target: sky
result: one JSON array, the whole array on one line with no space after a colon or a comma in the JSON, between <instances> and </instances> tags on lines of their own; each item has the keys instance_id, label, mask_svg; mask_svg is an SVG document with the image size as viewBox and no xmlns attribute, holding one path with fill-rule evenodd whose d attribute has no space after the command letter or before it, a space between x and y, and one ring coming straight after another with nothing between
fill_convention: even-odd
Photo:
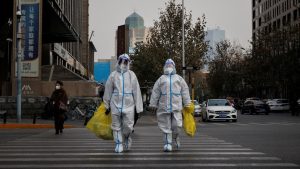
<instances>
[{"instance_id":1,"label":"sky","mask_svg":"<svg viewBox=\"0 0 300 169\"><path fill-rule=\"evenodd\" d=\"M95 60L100 59L108 58L115 55L115 33L118 26L124 24L126 18L135 11L141 16L143 17L145 26L149 27L153 26L154 20L158 20L160 11L166 8L165 4L169 0L90 0L89 12L89 32L94 31L94 36L91 38L97 50L95 54ZM251 38L251 0L184 0L184 5L187 11L191 11L193 18L193 22L195 22L197 18L205 14L207 23L206 26L211 29L219 27L225 31L225 38L229 40L238 42L245 48L249 47L249 41ZM176 0L176 4L181 4L183 0Z\"/></svg>"}]
</instances>

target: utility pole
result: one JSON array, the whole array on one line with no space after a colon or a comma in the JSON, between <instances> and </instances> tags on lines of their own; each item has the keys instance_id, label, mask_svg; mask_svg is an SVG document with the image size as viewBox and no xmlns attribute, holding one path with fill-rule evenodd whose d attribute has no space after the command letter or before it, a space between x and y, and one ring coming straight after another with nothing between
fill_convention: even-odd
<instances>
[{"instance_id":1,"label":"utility pole","mask_svg":"<svg viewBox=\"0 0 300 169\"><path fill-rule=\"evenodd\" d=\"M17 18L17 122L20 123L21 121L21 104L22 98L21 93L22 95L21 86L21 59L23 55L22 46L21 48L22 40L21 23L21 18L22 14L21 11L21 5L19 0L18 2L16 14Z\"/></svg>"},{"instance_id":2,"label":"utility pole","mask_svg":"<svg viewBox=\"0 0 300 169\"><path fill-rule=\"evenodd\" d=\"M7 40L6 38L8 48L7 53L7 61L8 71L7 80L10 80L11 75L10 66L11 65L10 62L10 43L12 43L12 38L10 38L10 33L12 22L11 18L9 18L8 23L8 33L9 31L8 36Z\"/></svg>"},{"instance_id":3,"label":"utility pole","mask_svg":"<svg viewBox=\"0 0 300 169\"><path fill-rule=\"evenodd\" d=\"M184 36L185 38L184 31L184 0L182 0L182 76L184 80L185 78L185 51L184 40L185 42Z\"/></svg>"}]
</instances>

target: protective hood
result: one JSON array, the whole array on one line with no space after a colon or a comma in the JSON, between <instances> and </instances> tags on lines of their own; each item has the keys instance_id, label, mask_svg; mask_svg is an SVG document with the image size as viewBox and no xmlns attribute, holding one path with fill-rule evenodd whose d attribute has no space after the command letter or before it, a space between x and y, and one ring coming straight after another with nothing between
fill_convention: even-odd
<instances>
[{"instance_id":1,"label":"protective hood","mask_svg":"<svg viewBox=\"0 0 300 169\"><path fill-rule=\"evenodd\" d=\"M118 61L116 65L116 70L119 72L123 73L129 70L131 61L129 55L125 54L123 54L118 57Z\"/></svg>"},{"instance_id":2,"label":"protective hood","mask_svg":"<svg viewBox=\"0 0 300 169\"><path fill-rule=\"evenodd\" d=\"M171 59L167 59L164 66L164 74L168 75L170 74L174 75L172 74L176 74L176 69L174 61Z\"/></svg>"}]
</instances>

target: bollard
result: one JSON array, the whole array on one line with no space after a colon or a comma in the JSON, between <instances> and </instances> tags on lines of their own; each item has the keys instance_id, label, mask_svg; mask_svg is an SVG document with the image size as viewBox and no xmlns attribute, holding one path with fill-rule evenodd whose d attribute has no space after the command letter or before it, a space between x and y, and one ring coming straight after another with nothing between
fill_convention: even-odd
<instances>
[{"instance_id":1,"label":"bollard","mask_svg":"<svg viewBox=\"0 0 300 169\"><path fill-rule=\"evenodd\" d=\"M36 124L36 120L37 116L36 113L34 113L33 118L33 124Z\"/></svg>"},{"instance_id":2,"label":"bollard","mask_svg":"<svg viewBox=\"0 0 300 169\"><path fill-rule=\"evenodd\" d=\"M3 124L6 124L7 118L7 113L6 111L3 115Z\"/></svg>"},{"instance_id":3,"label":"bollard","mask_svg":"<svg viewBox=\"0 0 300 169\"><path fill-rule=\"evenodd\" d=\"M4 111L0 111L0 115L2 115L3 119L3 124L6 124L7 118L7 111L6 110Z\"/></svg>"}]
</instances>

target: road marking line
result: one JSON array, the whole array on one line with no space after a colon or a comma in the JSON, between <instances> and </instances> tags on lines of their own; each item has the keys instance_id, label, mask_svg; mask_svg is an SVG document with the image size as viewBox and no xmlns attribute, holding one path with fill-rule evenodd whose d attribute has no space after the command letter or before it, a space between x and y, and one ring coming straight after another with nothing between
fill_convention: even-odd
<instances>
[{"instance_id":1,"label":"road marking line","mask_svg":"<svg viewBox=\"0 0 300 169\"><path fill-rule=\"evenodd\" d=\"M170 153L160 152L135 152L121 153L119 154L123 154L127 156L132 156L151 155L195 155L263 155L266 153L258 152L187 152L175 151ZM25 152L23 153L8 153L10 154L4 153L0 153L0 156L44 156L52 155L71 156L76 156L80 155L84 156L101 155L119 155L115 153L89 153L75 153L77 154L71 153L61 153L51 152L35 153L31 153Z\"/></svg>"},{"instance_id":2,"label":"road marking line","mask_svg":"<svg viewBox=\"0 0 300 169\"><path fill-rule=\"evenodd\" d=\"M298 167L298 165L291 163L240 163L236 164L232 163L197 163L193 164L189 163L180 163L175 165L173 164L161 164L157 163L147 164L105 164L99 163L97 164L47 164L43 165L39 164L23 164L5 165L1 165L0 168L143 168L152 167L159 168L170 167L174 168L181 167L229 167Z\"/></svg>"},{"instance_id":3,"label":"road marking line","mask_svg":"<svg viewBox=\"0 0 300 169\"><path fill-rule=\"evenodd\" d=\"M113 146L102 149L101 148L85 149L65 149L0 149L0 152L23 152L26 150L26 152L61 152L65 151L69 152L84 151L107 151L105 150L111 151L111 148L113 148ZM252 149L246 148L185 148L184 146L184 151L252 151ZM140 148L133 146L132 145L132 149L133 151L142 150L150 151L152 150L157 151L156 149L150 148L146 148L142 147ZM161 149L161 146L157 148Z\"/></svg>"},{"instance_id":4,"label":"road marking line","mask_svg":"<svg viewBox=\"0 0 300 169\"><path fill-rule=\"evenodd\" d=\"M57 148L91 148L96 148L99 146L95 145L91 146L87 145L59 145L55 146L49 145L38 145L34 146L28 145L7 145L5 146L0 146L0 148L11 148L9 149L15 148L20 149L20 148L24 149L31 148L52 148L50 147ZM235 147L240 148L243 146L237 145L216 145L210 144L212 145L206 145L200 144L201 147L207 147L222 148L222 147L226 148ZM183 144L182 146L185 148L191 147L192 148L196 147L191 145L186 144L188 145ZM145 145L141 145L133 144L133 147L145 147ZM113 143L112 143L108 144L106 145L109 146L113 145ZM146 146L149 147L157 147L155 146ZM102 146L104 145L99 145ZM161 143L160 145L162 145Z\"/></svg>"},{"instance_id":5,"label":"road marking line","mask_svg":"<svg viewBox=\"0 0 300 169\"><path fill-rule=\"evenodd\" d=\"M15 161L19 162L38 161L44 161L42 162L51 161L100 161L111 160L124 161L128 160L141 161L151 161L149 160L156 161L163 161L167 160L170 161L177 160L181 161L190 160L195 160L220 161L241 160L250 160L271 161L277 161L282 160L276 157L163 157L165 158L157 157L133 157L120 156L116 157L109 157L89 158L31 158L6 158L0 159L0 162L10 162Z\"/></svg>"}]
</instances>

